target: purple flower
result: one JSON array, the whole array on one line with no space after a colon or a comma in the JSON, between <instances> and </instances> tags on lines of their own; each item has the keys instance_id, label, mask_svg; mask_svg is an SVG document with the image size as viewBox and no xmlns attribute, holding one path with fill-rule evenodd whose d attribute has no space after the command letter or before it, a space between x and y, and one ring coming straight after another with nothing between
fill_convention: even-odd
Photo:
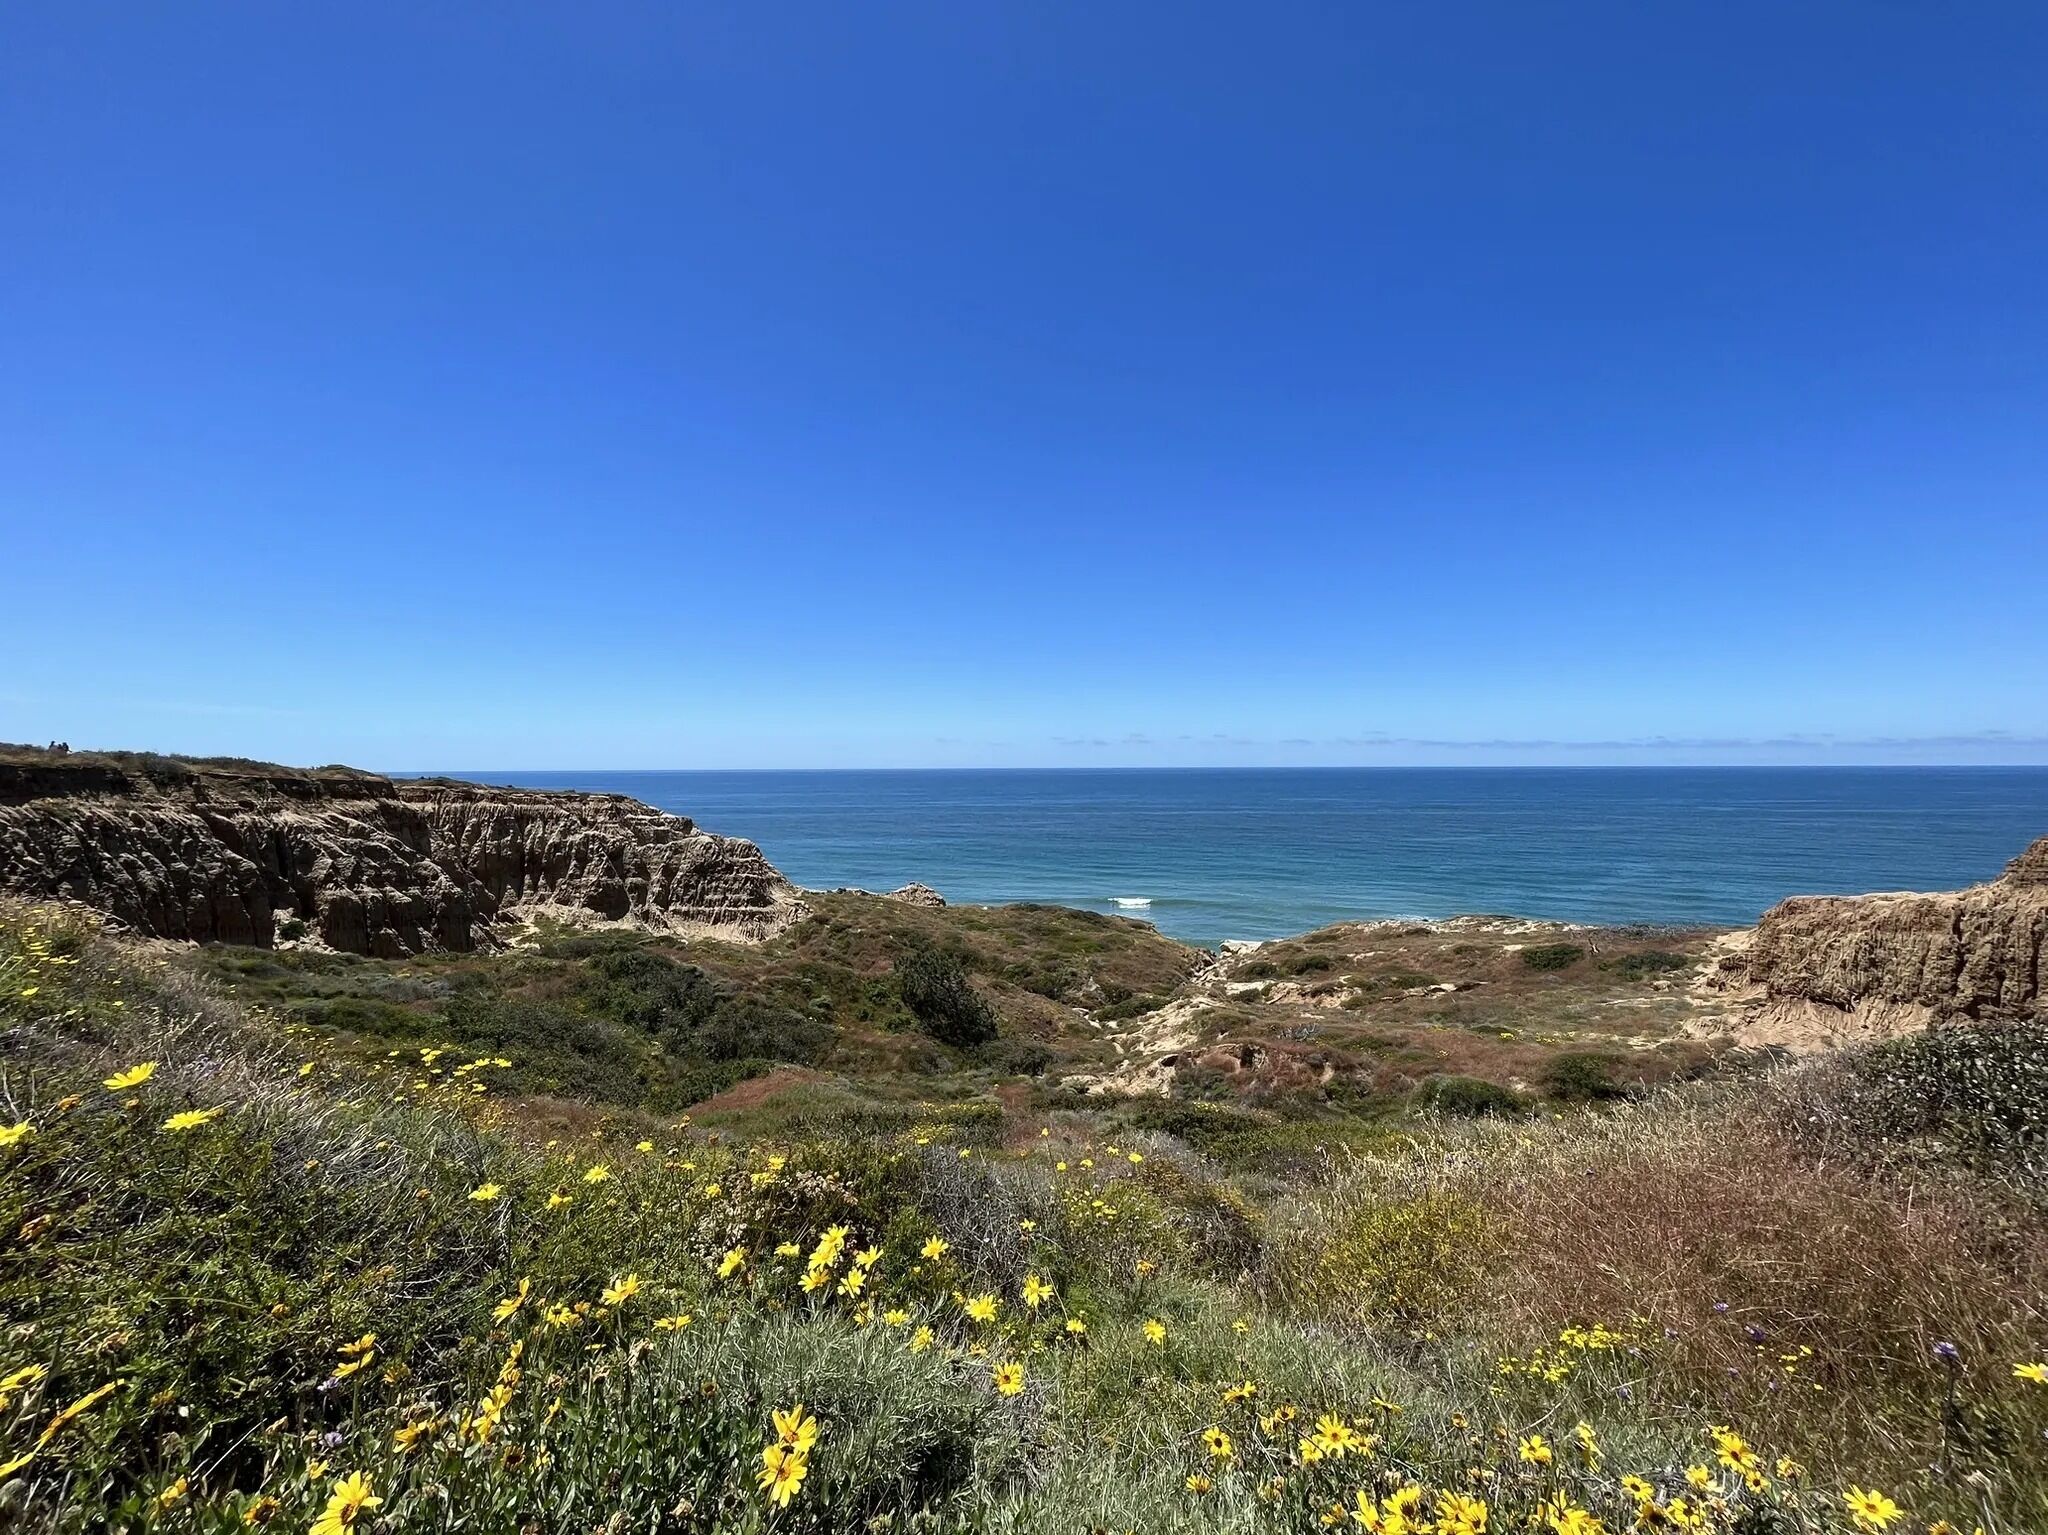
<instances>
[{"instance_id":1,"label":"purple flower","mask_svg":"<svg viewBox=\"0 0 2048 1535\"><path fill-rule=\"evenodd\" d=\"M1952 1364L1959 1361L1960 1355L1958 1348L1952 1342L1940 1341L1934 1345L1933 1350L1934 1356L1946 1363Z\"/></svg>"}]
</instances>

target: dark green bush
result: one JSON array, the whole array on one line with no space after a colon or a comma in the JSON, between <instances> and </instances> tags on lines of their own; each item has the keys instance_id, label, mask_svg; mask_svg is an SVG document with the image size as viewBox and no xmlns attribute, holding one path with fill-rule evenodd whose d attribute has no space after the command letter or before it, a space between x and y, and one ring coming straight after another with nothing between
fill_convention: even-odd
<instances>
[{"instance_id":1,"label":"dark green bush","mask_svg":"<svg viewBox=\"0 0 2048 1535\"><path fill-rule=\"evenodd\" d=\"M309 1023L370 1038L415 1039L433 1030L431 1017L382 1000L356 996L341 996L310 1001L296 1008L297 1016Z\"/></svg>"},{"instance_id":2,"label":"dark green bush","mask_svg":"<svg viewBox=\"0 0 2048 1535\"><path fill-rule=\"evenodd\" d=\"M1601 1052L1575 1051L1557 1055L1546 1065L1542 1079L1544 1088L1551 1097L1568 1102L1590 1102L1620 1097L1624 1089L1614 1080L1613 1074L1617 1061L1614 1056Z\"/></svg>"},{"instance_id":3,"label":"dark green bush","mask_svg":"<svg viewBox=\"0 0 2048 1535\"><path fill-rule=\"evenodd\" d=\"M1166 998L1156 994L1127 994L1096 1010L1095 1016L1102 1021L1120 1021L1136 1017L1151 1011L1164 1004Z\"/></svg>"},{"instance_id":4,"label":"dark green bush","mask_svg":"<svg viewBox=\"0 0 2048 1535\"><path fill-rule=\"evenodd\" d=\"M1682 954L1659 950L1648 950L1624 955L1602 962L1599 968L1624 980L1641 980L1693 967L1694 961Z\"/></svg>"},{"instance_id":5,"label":"dark green bush","mask_svg":"<svg viewBox=\"0 0 2048 1535\"><path fill-rule=\"evenodd\" d=\"M828 1021L756 997L738 994L697 968L647 949L598 954L587 961L578 997L586 1012L627 1025L657 1041L669 1054L720 1061L762 1057L802 1064L815 1064L829 1047L834 1032Z\"/></svg>"},{"instance_id":6,"label":"dark green bush","mask_svg":"<svg viewBox=\"0 0 2048 1535\"><path fill-rule=\"evenodd\" d=\"M1271 1122L1271 1116L1217 1103L1168 1099L1145 1100L1129 1117L1133 1127L1173 1136L1200 1151L1211 1152L1227 1137L1261 1128Z\"/></svg>"},{"instance_id":7,"label":"dark green bush","mask_svg":"<svg viewBox=\"0 0 2048 1535\"><path fill-rule=\"evenodd\" d=\"M1006 1075L1025 1076L1038 1076L1046 1071L1055 1058L1053 1050L1041 1041L1027 1038L999 1038L981 1047L978 1058L980 1063L989 1069Z\"/></svg>"},{"instance_id":8,"label":"dark green bush","mask_svg":"<svg viewBox=\"0 0 2048 1535\"><path fill-rule=\"evenodd\" d=\"M1521 961L1527 968L1538 971L1555 971L1567 968L1584 957L1585 951L1581 945L1566 943L1553 943L1529 947L1521 951Z\"/></svg>"},{"instance_id":9,"label":"dark green bush","mask_svg":"<svg viewBox=\"0 0 2048 1535\"><path fill-rule=\"evenodd\" d=\"M468 993L455 999L432 1036L466 1056L482 1055L510 1058L515 1065L493 1082L507 1090L589 1098L629 1106L646 1106L657 1077L645 1041L626 1026L611 1020L588 1017L549 1003Z\"/></svg>"},{"instance_id":10,"label":"dark green bush","mask_svg":"<svg viewBox=\"0 0 2048 1535\"><path fill-rule=\"evenodd\" d=\"M994 1012L968 981L965 964L956 952L925 945L913 950L896 963L895 970L902 1001L924 1030L943 1043L962 1047L980 1044L997 1037L997 1022Z\"/></svg>"},{"instance_id":11,"label":"dark green bush","mask_svg":"<svg viewBox=\"0 0 2048 1535\"><path fill-rule=\"evenodd\" d=\"M1448 1116L1463 1118L1506 1118L1519 1116L1527 1110L1523 1100L1508 1088L1483 1079L1460 1075L1444 1075L1429 1078L1416 1090L1415 1101L1419 1107Z\"/></svg>"},{"instance_id":12,"label":"dark green bush","mask_svg":"<svg viewBox=\"0 0 2048 1535\"><path fill-rule=\"evenodd\" d=\"M1065 1001L1079 991L1086 983L1086 973L1072 963L1056 960L1042 960L1028 963L1020 962L1005 966L1002 972L1003 978L1022 989L1055 1001Z\"/></svg>"},{"instance_id":13,"label":"dark green bush","mask_svg":"<svg viewBox=\"0 0 2048 1535\"><path fill-rule=\"evenodd\" d=\"M744 1081L773 1069L779 1063L761 1058L736 1058L677 1068L672 1071L667 1087L657 1095L652 1107L664 1112L673 1112L699 1103Z\"/></svg>"}]
</instances>

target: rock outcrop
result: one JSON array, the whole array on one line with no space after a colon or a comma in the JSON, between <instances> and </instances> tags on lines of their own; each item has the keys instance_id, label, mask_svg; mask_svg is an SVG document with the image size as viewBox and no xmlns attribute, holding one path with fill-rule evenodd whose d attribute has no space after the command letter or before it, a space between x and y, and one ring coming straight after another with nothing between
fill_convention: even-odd
<instances>
[{"instance_id":1,"label":"rock outcrop","mask_svg":"<svg viewBox=\"0 0 2048 1535\"><path fill-rule=\"evenodd\" d=\"M486 787L447 780L397 781L348 769L297 770L260 764L92 754L72 757L14 753L0 758L0 890L36 899L75 899L145 936L268 946L299 931L338 950L384 956L493 946L505 925L538 914L753 940L780 932L803 913L798 893L750 842L708 834L689 821L619 795Z\"/></svg>"},{"instance_id":2,"label":"rock outcrop","mask_svg":"<svg viewBox=\"0 0 2048 1535\"><path fill-rule=\"evenodd\" d=\"M912 882L887 893L889 898L910 905L930 909L944 908L947 904L940 892L928 885L918 882Z\"/></svg>"},{"instance_id":3,"label":"rock outcrop","mask_svg":"<svg viewBox=\"0 0 2048 1535\"><path fill-rule=\"evenodd\" d=\"M1794 897L1765 913L1740 956L1757 1008L1745 1035L1747 1042L1805 1048L1896 1034L1955 1019L2048 1021L2048 998L2043 989L2044 959L2048 959L2048 838L2041 839L2016 858L1998 880L1955 892L1878 894L1855 897Z\"/></svg>"}]
</instances>

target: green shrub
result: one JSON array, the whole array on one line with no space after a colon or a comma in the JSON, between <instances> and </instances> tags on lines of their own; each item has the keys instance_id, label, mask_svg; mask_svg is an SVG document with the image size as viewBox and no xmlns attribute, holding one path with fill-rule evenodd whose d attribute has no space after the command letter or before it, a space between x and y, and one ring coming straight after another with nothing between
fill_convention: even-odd
<instances>
[{"instance_id":1,"label":"green shrub","mask_svg":"<svg viewBox=\"0 0 2048 1535\"><path fill-rule=\"evenodd\" d=\"M1122 1021L1137 1017L1163 1006L1167 999L1157 994L1132 994L1128 993L1095 1010L1095 1017L1102 1021Z\"/></svg>"},{"instance_id":2,"label":"green shrub","mask_svg":"<svg viewBox=\"0 0 2048 1535\"><path fill-rule=\"evenodd\" d=\"M1422 1108L1456 1118L1515 1117L1527 1111L1523 1100L1510 1089L1483 1079L1460 1075L1442 1075L1428 1078L1416 1091L1415 1102Z\"/></svg>"},{"instance_id":3,"label":"green shrub","mask_svg":"<svg viewBox=\"0 0 2048 1535\"><path fill-rule=\"evenodd\" d=\"M1618 1058L1604 1052L1572 1051L1555 1056L1545 1066L1542 1078L1544 1088L1551 1097L1568 1102L1587 1102L1604 1100L1621 1096L1624 1090L1613 1078Z\"/></svg>"},{"instance_id":4,"label":"green shrub","mask_svg":"<svg viewBox=\"0 0 2048 1535\"><path fill-rule=\"evenodd\" d=\"M897 961L895 968L902 1001L924 1030L943 1043L962 1047L979 1044L997 1037L997 1021L993 1010L968 981L965 965L958 953L924 944Z\"/></svg>"},{"instance_id":5,"label":"green shrub","mask_svg":"<svg viewBox=\"0 0 2048 1535\"><path fill-rule=\"evenodd\" d=\"M937 1121L949 1131L949 1139L956 1143L980 1145L993 1145L999 1137L1004 1118L1004 1111L1001 1104L990 1099L976 1099L944 1105L937 1113Z\"/></svg>"},{"instance_id":6,"label":"green shrub","mask_svg":"<svg viewBox=\"0 0 2048 1535\"><path fill-rule=\"evenodd\" d=\"M657 1106L666 1111L687 1108L726 1091L742 1082L774 1069L778 1063L764 1058L742 1057L677 1067L672 1070L668 1087Z\"/></svg>"},{"instance_id":7,"label":"green shrub","mask_svg":"<svg viewBox=\"0 0 2048 1535\"><path fill-rule=\"evenodd\" d=\"M1052 1048L1039 1040L1027 1038L999 1038L979 1047L978 1062L988 1069L1004 1075L1019 1076L1040 1076L1047 1070L1056 1058Z\"/></svg>"},{"instance_id":8,"label":"green shrub","mask_svg":"<svg viewBox=\"0 0 2048 1535\"><path fill-rule=\"evenodd\" d=\"M1206 1154L1227 1138L1271 1124L1271 1117L1224 1104L1199 1101L1182 1101L1169 1098L1144 1100L1128 1117L1135 1127L1172 1136Z\"/></svg>"},{"instance_id":9,"label":"green shrub","mask_svg":"<svg viewBox=\"0 0 2048 1535\"><path fill-rule=\"evenodd\" d=\"M630 1025L673 1054L723 1060L762 1056L799 1064L815 1063L830 1045L834 1032L828 1022L731 989L702 970L644 948L599 954L587 961L577 993L584 1012Z\"/></svg>"},{"instance_id":10,"label":"green shrub","mask_svg":"<svg viewBox=\"0 0 2048 1535\"><path fill-rule=\"evenodd\" d=\"M1088 979L1085 971L1070 962L1055 960L1036 960L1006 965L1001 972L1003 979L1023 990L1063 1003L1082 989Z\"/></svg>"},{"instance_id":11,"label":"green shrub","mask_svg":"<svg viewBox=\"0 0 2048 1535\"><path fill-rule=\"evenodd\" d=\"M1570 967L1585 956L1585 948L1576 944L1561 942L1528 947L1520 951L1521 962L1527 968L1541 972L1557 971Z\"/></svg>"},{"instance_id":12,"label":"green shrub","mask_svg":"<svg viewBox=\"0 0 2048 1535\"><path fill-rule=\"evenodd\" d=\"M1647 950L1619 956L1601 963L1600 969L1625 980L1641 980L1692 968L1695 962L1686 955L1664 950Z\"/></svg>"},{"instance_id":13,"label":"green shrub","mask_svg":"<svg viewBox=\"0 0 2048 1535\"><path fill-rule=\"evenodd\" d=\"M1843 1055L1827 1070L1809 1072L1796 1083L1798 1109L1784 1118L1809 1140L1824 1141L1829 1151L1881 1162L1959 1163L1981 1176L1998 1180L2026 1200L2048 1209L2048 1030L2031 1023L1943 1026Z\"/></svg>"}]
</instances>

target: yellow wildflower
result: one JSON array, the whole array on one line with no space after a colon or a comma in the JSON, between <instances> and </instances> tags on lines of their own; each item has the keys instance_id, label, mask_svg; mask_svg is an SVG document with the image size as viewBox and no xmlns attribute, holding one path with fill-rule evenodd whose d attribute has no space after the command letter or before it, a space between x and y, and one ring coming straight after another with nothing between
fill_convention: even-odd
<instances>
[{"instance_id":1,"label":"yellow wildflower","mask_svg":"<svg viewBox=\"0 0 2048 1535\"><path fill-rule=\"evenodd\" d=\"M312 1535L346 1535L362 1512L380 1507L383 1500L372 1492L369 1482L359 1471L349 1475L336 1484L322 1513L312 1528Z\"/></svg>"},{"instance_id":2,"label":"yellow wildflower","mask_svg":"<svg viewBox=\"0 0 2048 1535\"><path fill-rule=\"evenodd\" d=\"M158 1062L148 1061L126 1069L104 1079L103 1086L110 1091L126 1091L147 1082L156 1073Z\"/></svg>"},{"instance_id":3,"label":"yellow wildflower","mask_svg":"<svg viewBox=\"0 0 2048 1535\"><path fill-rule=\"evenodd\" d=\"M1362 1451L1367 1448L1366 1441L1350 1424L1334 1414L1324 1414L1318 1417L1314 1438L1317 1445L1324 1453L1334 1458L1340 1458L1350 1451Z\"/></svg>"},{"instance_id":4,"label":"yellow wildflower","mask_svg":"<svg viewBox=\"0 0 2048 1535\"><path fill-rule=\"evenodd\" d=\"M515 1293L500 1300L494 1308L492 1315L494 1322L502 1323L514 1316L522 1307L530 1295L531 1289L530 1279L523 1277L518 1281Z\"/></svg>"},{"instance_id":5,"label":"yellow wildflower","mask_svg":"<svg viewBox=\"0 0 2048 1535\"><path fill-rule=\"evenodd\" d=\"M440 1421L434 1417L409 1422L394 1430L393 1445L402 1453L409 1454L416 1449L440 1427Z\"/></svg>"},{"instance_id":6,"label":"yellow wildflower","mask_svg":"<svg viewBox=\"0 0 2048 1535\"><path fill-rule=\"evenodd\" d=\"M1841 1495L1852 1522L1859 1530L1882 1531L1899 1518L1901 1513L1899 1506L1887 1496L1875 1490L1866 1490L1853 1485Z\"/></svg>"},{"instance_id":7,"label":"yellow wildflower","mask_svg":"<svg viewBox=\"0 0 2048 1535\"><path fill-rule=\"evenodd\" d=\"M162 1130L175 1133L197 1128L210 1122L222 1112L220 1107L206 1109L182 1111L171 1116L163 1122Z\"/></svg>"},{"instance_id":8,"label":"yellow wildflower","mask_svg":"<svg viewBox=\"0 0 2048 1535\"><path fill-rule=\"evenodd\" d=\"M1025 1382L1025 1370L1021 1362L1012 1359L996 1363L992 1369L992 1379L996 1390L1003 1396L1015 1396L1023 1390Z\"/></svg>"},{"instance_id":9,"label":"yellow wildflower","mask_svg":"<svg viewBox=\"0 0 2048 1535\"><path fill-rule=\"evenodd\" d=\"M788 1409L774 1411L771 1416L777 1442L799 1455L807 1455L819 1438L820 1426L816 1417L807 1413L802 1403L798 1402Z\"/></svg>"},{"instance_id":10,"label":"yellow wildflower","mask_svg":"<svg viewBox=\"0 0 2048 1535\"><path fill-rule=\"evenodd\" d=\"M785 1507L799 1490L807 1472L807 1458L803 1453L790 1451L780 1444L771 1444L763 1450L763 1465L756 1482L776 1506Z\"/></svg>"}]
</instances>

